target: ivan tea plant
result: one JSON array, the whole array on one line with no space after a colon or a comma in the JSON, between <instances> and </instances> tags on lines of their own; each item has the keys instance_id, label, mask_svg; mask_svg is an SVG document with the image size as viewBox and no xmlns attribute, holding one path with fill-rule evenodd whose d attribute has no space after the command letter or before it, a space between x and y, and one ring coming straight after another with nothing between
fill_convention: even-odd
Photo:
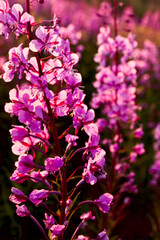
<instances>
[{"instance_id":1,"label":"ivan tea plant","mask_svg":"<svg viewBox=\"0 0 160 240\"><path fill-rule=\"evenodd\" d=\"M114 192L118 182L122 178L126 179L124 183L119 186L118 196L123 192L137 193L138 189L134 182L135 173L131 170L132 164L136 162L137 156L145 153L144 144L141 142L135 142L143 137L143 133L142 124L139 123L138 111L142 108L136 103L137 77L136 61L134 59L134 52L137 46L137 42L135 40L135 36L127 28L128 34L124 37L118 33L118 11L119 1L115 0L113 2L113 19L112 24L105 23L104 26L100 27L97 37L98 52L95 55L94 60L98 65L97 69L96 80L93 84L96 89L96 93L93 94L91 105L94 109L100 108L101 112L102 118L98 119L97 124L99 126L99 130L103 132L104 136L103 144L106 148L111 159L110 166L110 173L108 177L108 188L110 192ZM123 143L130 138L135 139L131 145L123 147Z\"/></svg>"},{"instance_id":2,"label":"ivan tea plant","mask_svg":"<svg viewBox=\"0 0 160 240\"><path fill-rule=\"evenodd\" d=\"M73 68L78 62L79 58L77 54L71 51L69 41L62 38L59 29L59 19L54 16L52 20L45 20L40 23L36 23L35 19L30 12L30 0L25 1L26 11L24 11L22 6L17 3L10 7L8 0L0 0L0 34L7 39L12 32L16 35L17 39L21 40L21 35L25 36L27 40L27 47L22 42L9 50L9 61L4 64L4 71L3 78L6 83L17 78L17 84L9 93L10 102L5 104L5 111L12 116L17 116L20 125L13 125L10 131L13 144L12 151L18 158L15 164L16 168L11 177L11 180L18 184L22 184L27 181L33 182L33 187L37 183L37 187L28 195L17 188L13 187L11 190L10 200L16 204L16 212L18 216L31 218L36 224L42 233L45 239L55 239L60 240L65 239L69 239L66 232L70 227L70 224L73 214L85 205L96 206L104 213L108 213L113 197L110 193L104 193L96 199L90 199L89 193L87 199L78 202L79 190L85 184L89 184L94 185L98 179L105 178L107 173L104 171L105 161L105 152L99 145L100 137L97 126L94 122L95 114L93 109L89 109L84 103L85 95L81 87L82 81L82 76ZM93 216L91 211L83 213L80 218L79 224L75 230L71 234L71 240L76 239L89 239L89 237L78 233L83 225L89 220L95 220L95 216ZM37 207L42 206L44 209L44 217L40 222L34 217L29 209L31 204ZM68 126L57 132L57 126L61 119L67 119ZM102 228L102 232L95 236L94 239L108 239L106 230ZM54 199L55 205L48 204L50 199ZM76 161L76 168L72 168L75 166L74 161ZM81 138L84 134L86 138ZM78 147L80 142L81 147Z\"/></svg>"}]
</instances>

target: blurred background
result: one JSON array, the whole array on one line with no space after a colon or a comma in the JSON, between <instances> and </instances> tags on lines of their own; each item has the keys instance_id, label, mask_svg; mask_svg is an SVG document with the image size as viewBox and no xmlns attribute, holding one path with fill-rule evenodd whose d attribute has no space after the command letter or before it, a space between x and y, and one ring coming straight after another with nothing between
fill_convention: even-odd
<instances>
[{"instance_id":1,"label":"blurred background","mask_svg":"<svg viewBox=\"0 0 160 240\"><path fill-rule=\"evenodd\" d=\"M155 141L153 137L153 130L156 124L160 122L160 57L159 53L160 47L160 4L159 0L124 0L119 2L118 12L120 24L118 31L125 37L128 31L132 31L136 35L136 39L139 48L143 48L146 40L151 41L156 48L156 70L152 64L144 74L149 74L150 80L146 82L139 80L137 101L142 106L142 110L139 115L145 133L143 139L145 145L146 151L144 155L136 165L134 170L136 173L136 182L139 189L139 193L133 197L130 205L124 209L121 202L113 209L112 218L113 222L108 222L105 216L99 218L99 224L108 229L110 240L160 240L160 210L159 206L160 198L159 183L155 187L149 184L152 178L149 170L154 161L154 150L153 145ZM72 50L79 53L81 57L80 61L76 67L83 77L84 92L86 93L86 102L89 106L93 93L95 90L92 84L95 80L96 68L96 64L93 59L97 51L96 38L100 26L111 20L113 1L107 1L110 5L106 9L100 0L45 0L41 5L38 1L33 0L31 4L32 12L38 22L44 19L52 19L55 13L61 20L60 26L73 28L77 33L76 38L72 39L72 29L70 35L65 36L72 42ZM15 168L14 164L17 158L11 151L12 142L10 137L9 130L13 124L18 124L17 119L4 112L4 104L9 101L8 92L14 87L15 81L6 84L1 78L0 85L0 176L0 240L26 240L31 239L38 240L43 239L36 226L29 219L16 216L15 209L15 205L8 200L11 187L19 187L18 184L11 182L10 177ZM16 46L21 42L24 41L23 36L18 40L12 35L7 41L0 35L0 74L3 74L3 66L4 62L8 61L8 52L11 47ZM104 191L106 186L104 182L100 186L96 186L95 190L91 187L93 198L97 191ZM40 219L43 213L34 207L34 216ZM25 188L27 193L32 187L30 184L24 183L21 189ZM20 0L19 1L9 0L10 6L18 2L25 6L24 1ZM96 118L101 117L100 111L96 110ZM122 214L121 218L115 214L117 210ZM151 49L150 57L155 56ZM84 189L84 195L87 194L88 189ZM61 33L65 35L65 31L63 28Z\"/></svg>"}]
</instances>

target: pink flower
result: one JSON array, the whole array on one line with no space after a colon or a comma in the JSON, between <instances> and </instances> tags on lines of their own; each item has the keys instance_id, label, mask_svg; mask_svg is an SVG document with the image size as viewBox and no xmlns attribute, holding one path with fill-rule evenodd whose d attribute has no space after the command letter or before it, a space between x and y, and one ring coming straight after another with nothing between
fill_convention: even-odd
<instances>
[{"instance_id":1,"label":"pink flower","mask_svg":"<svg viewBox=\"0 0 160 240\"><path fill-rule=\"evenodd\" d=\"M35 190L32 191L29 196L29 200L37 206L46 198L50 195L50 191L42 189L40 190L35 189Z\"/></svg>"},{"instance_id":2,"label":"pink flower","mask_svg":"<svg viewBox=\"0 0 160 240\"><path fill-rule=\"evenodd\" d=\"M136 152L130 152L129 158L130 162L136 162L137 154Z\"/></svg>"},{"instance_id":3,"label":"pink flower","mask_svg":"<svg viewBox=\"0 0 160 240\"><path fill-rule=\"evenodd\" d=\"M76 240L89 240L89 237L87 237L83 235L79 235L77 239L76 237Z\"/></svg>"},{"instance_id":4,"label":"pink flower","mask_svg":"<svg viewBox=\"0 0 160 240\"><path fill-rule=\"evenodd\" d=\"M29 134L28 130L24 127L22 126L18 126L14 125L14 128L10 129L9 131L11 135L12 139L13 142L18 141L22 141L24 137L28 136Z\"/></svg>"},{"instance_id":5,"label":"pink flower","mask_svg":"<svg viewBox=\"0 0 160 240\"><path fill-rule=\"evenodd\" d=\"M51 240L54 240L55 239L62 234L65 228L65 227L66 226L62 225L56 224L58 225L53 225L50 229L52 233L50 237L51 237Z\"/></svg>"},{"instance_id":6,"label":"pink flower","mask_svg":"<svg viewBox=\"0 0 160 240\"><path fill-rule=\"evenodd\" d=\"M116 153L119 149L119 144L117 143L113 143L115 144L112 144L109 146L111 154L112 153Z\"/></svg>"},{"instance_id":7,"label":"pink flower","mask_svg":"<svg viewBox=\"0 0 160 240\"><path fill-rule=\"evenodd\" d=\"M90 164L88 161L88 166L87 164L83 171L82 176L83 178L86 182L92 184L90 185L94 185L97 181L97 177L94 176L94 171L93 173L90 169Z\"/></svg>"},{"instance_id":8,"label":"pink flower","mask_svg":"<svg viewBox=\"0 0 160 240\"><path fill-rule=\"evenodd\" d=\"M78 86L81 85L82 81L82 77L80 73L76 73L72 74L71 76L71 74L66 77L66 80L65 80L68 87L72 87L73 88Z\"/></svg>"},{"instance_id":9,"label":"pink flower","mask_svg":"<svg viewBox=\"0 0 160 240\"><path fill-rule=\"evenodd\" d=\"M108 236L107 235L105 228L101 233L100 232L95 240L109 240Z\"/></svg>"},{"instance_id":10,"label":"pink flower","mask_svg":"<svg viewBox=\"0 0 160 240\"><path fill-rule=\"evenodd\" d=\"M3 78L5 82L11 82L9 81L13 80L15 74L18 74L18 78L21 79L23 75L24 71L28 69L28 58L29 48L22 48L22 44L21 44L17 47L11 48L9 51L9 62L6 62L3 67L4 71Z\"/></svg>"},{"instance_id":11,"label":"pink flower","mask_svg":"<svg viewBox=\"0 0 160 240\"><path fill-rule=\"evenodd\" d=\"M27 202L25 201L29 198L26 196L25 196L23 192L16 188L12 187L11 191L12 191L13 194L9 196L11 197L9 197L10 201L11 201L16 204L19 204L23 202Z\"/></svg>"},{"instance_id":12,"label":"pink flower","mask_svg":"<svg viewBox=\"0 0 160 240\"><path fill-rule=\"evenodd\" d=\"M53 158L47 158L44 163L45 165L45 169L48 171L55 172L59 170L63 165L63 161L62 158L61 158L58 156L57 156Z\"/></svg>"},{"instance_id":13,"label":"pink flower","mask_svg":"<svg viewBox=\"0 0 160 240\"><path fill-rule=\"evenodd\" d=\"M17 183L21 183L20 184L27 180L30 180L30 176L27 174L23 174L19 173L16 169L11 176L10 179L15 182Z\"/></svg>"},{"instance_id":14,"label":"pink flower","mask_svg":"<svg viewBox=\"0 0 160 240\"><path fill-rule=\"evenodd\" d=\"M21 217L30 216L31 215L26 206L24 205L18 206L20 205L16 205L17 209L16 211L17 215Z\"/></svg>"},{"instance_id":15,"label":"pink flower","mask_svg":"<svg viewBox=\"0 0 160 240\"><path fill-rule=\"evenodd\" d=\"M38 39L30 41L29 47L33 52L37 52L42 50L43 49L50 52L50 53L54 53L57 47L60 46L61 42L61 38L55 33L49 29L48 29L43 26L39 26L41 27L38 27L35 33Z\"/></svg>"},{"instance_id":16,"label":"pink flower","mask_svg":"<svg viewBox=\"0 0 160 240\"><path fill-rule=\"evenodd\" d=\"M7 39L10 32L9 26L8 25L8 21L10 18L9 11L10 13L10 7L8 1L9 0L2 1L4 0L0 1L0 35L4 34L5 38Z\"/></svg>"},{"instance_id":17,"label":"pink flower","mask_svg":"<svg viewBox=\"0 0 160 240\"><path fill-rule=\"evenodd\" d=\"M110 206L111 203L113 199L113 195L112 195L108 193L105 193L99 197L100 198L94 201L94 202L99 208L102 212L107 213L109 212Z\"/></svg>"},{"instance_id":18,"label":"pink flower","mask_svg":"<svg viewBox=\"0 0 160 240\"><path fill-rule=\"evenodd\" d=\"M13 32L18 36L21 34L26 33L27 31L27 22L30 22L31 26L34 25L35 21L33 16L32 16L26 12L23 15L22 12L23 14L23 9L21 5L19 4L14 4L11 9L11 15L10 15L11 17L8 22L12 27L13 28Z\"/></svg>"},{"instance_id":19,"label":"pink flower","mask_svg":"<svg viewBox=\"0 0 160 240\"><path fill-rule=\"evenodd\" d=\"M30 176L32 181L35 182L43 181L47 178L48 174L48 171L44 171L46 170L42 171L38 170L40 171L31 171Z\"/></svg>"},{"instance_id":20,"label":"pink flower","mask_svg":"<svg viewBox=\"0 0 160 240\"><path fill-rule=\"evenodd\" d=\"M86 221L89 220L95 220L95 216L93 216L91 211L90 211L86 213L85 213L80 216L80 219L82 219Z\"/></svg>"},{"instance_id":21,"label":"pink flower","mask_svg":"<svg viewBox=\"0 0 160 240\"><path fill-rule=\"evenodd\" d=\"M49 216L46 212L45 214L45 220L43 220L43 221L45 225L46 229L50 229L55 223L55 221L53 217L53 215L51 215Z\"/></svg>"},{"instance_id":22,"label":"pink flower","mask_svg":"<svg viewBox=\"0 0 160 240\"><path fill-rule=\"evenodd\" d=\"M140 139L143 135L144 133L141 127L140 127L135 130L134 131L134 136L135 138Z\"/></svg>"},{"instance_id":23,"label":"pink flower","mask_svg":"<svg viewBox=\"0 0 160 240\"><path fill-rule=\"evenodd\" d=\"M35 168L36 165L35 164L33 161L33 156L28 154L22 154L24 155L20 155L17 162L15 164L16 168L17 166L17 171L22 174L24 174L28 172L34 168Z\"/></svg>"},{"instance_id":24,"label":"pink flower","mask_svg":"<svg viewBox=\"0 0 160 240\"><path fill-rule=\"evenodd\" d=\"M76 146L77 145L76 141L79 137L75 135L67 134L65 137L65 141L69 143L72 143L73 146Z\"/></svg>"},{"instance_id":25,"label":"pink flower","mask_svg":"<svg viewBox=\"0 0 160 240\"><path fill-rule=\"evenodd\" d=\"M137 154L141 155L145 153L144 144L142 143L138 143L140 144L136 144L133 148L133 149Z\"/></svg>"}]
</instances>

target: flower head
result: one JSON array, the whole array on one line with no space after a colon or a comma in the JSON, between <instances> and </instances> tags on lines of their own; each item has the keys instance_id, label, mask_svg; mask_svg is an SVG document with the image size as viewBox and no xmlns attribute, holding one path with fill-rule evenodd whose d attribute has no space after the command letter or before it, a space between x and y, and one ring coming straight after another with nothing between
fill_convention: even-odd
<instances>
[{"instance_id":1,"label":"flower head","mask_svg":"<svg viewBox=\"0 0 160 240\"><path fill-rule=\"evenodd\" d=\"M65 228L65 226L63 225L56 224L58 225L54 225L50 228L52 233L50 237L51 237L51 240L57 239L56 238L60 235L61 235Z\"/></svg>"},{"instance_id":2,"label":"flower head","mask_svg":"<svg viewBox=\"0 0 160 240\"><path fill-rule=\"evenodd\" d=\"M23 192L16 188L12 187L11 191L12 191L13 194L9 196L11 197L9 197L10 201L11 201L16 204L19 204L23 202L26 202L27 198L28 199Z\"/></svg>"},{"instance_id":3,"label":"flower head","mask_svg":"<svg viewBox=\"0 0 160 240\"><path fill-rule=\"evenodd\" d=\"M43 220L43 221L45 225L46 229L50 229L55 223L55 221L53 217L53 215L51 215L49 216L46 212L45 214L45 220Z\"/></svg>"},{"instance_id":4,"label":"flower head","mask_svg":"<svg viewBox=\"0 0 160 240\"><path fill-rule=\"evenodd\" d=\"M30 216L31 215L26 206L24 205L19 205L21 206L17 205L16 204L17 210L16 211L17 215L21 217Z\"/></svg>"},{"instance_id":5,"label":"flower head","mask_svg":"<svg viewBox=\"0 0 160 240\"><path fill-rule=\"evenodd\" d=\"M29 200L37 206L46 198L50 195L50 191L42 189L40 190L35 189L35 190L32 191L29 196Z\"/></svg>"},{"instance_id":6,"label":"flower head","mask_svg":"<svg viewBox=\"0 0 160 240\"><path fill-rule=\"evenodd\" d=\"M111 203L113 199L113 195L112 195L109 193L105 193L99 197L100 198L94 201L94 202L99 208L102 212L107 213L109 212L110 206Z\"/></svg>"},{"instance_id":7,"label":"flower head","mask_svg":"<svg viewBox=\"0 0 160 240\"><path fill-rule=\"evenodd\" d=\"M51 172L55 172L59 170L63 165L63 161L62 158L61 158L58 156L57 156L53 158L47 158L45 161L45 169L50 172L51 170Z\"/></svg>"}]
</instances>

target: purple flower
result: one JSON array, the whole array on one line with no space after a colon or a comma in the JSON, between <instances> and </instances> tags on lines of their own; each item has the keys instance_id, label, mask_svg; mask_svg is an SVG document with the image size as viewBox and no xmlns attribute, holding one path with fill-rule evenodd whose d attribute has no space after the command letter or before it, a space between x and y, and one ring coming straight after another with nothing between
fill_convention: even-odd
<instances>
[{"instance_id":1,"label":"purple flower","mask_svg":"<svg viewBox=\"0 0 160 240\"><path fill-rule=\"evenodd\" d=\"M134 131L134 136L135 138L140 139L143 135L144 133L141 127L140 127L135 130Z\"/></svg>"},{"instance_id":2,"label":"purple flower","mask_svg":"<svg viewBox=\"0 0 160 240\"><path fill-rule=\"evenodd\" d=\"M137 154L136 152L130 152L129 158L130 162L136 162Z\"/></svg>"},{"instance_id":3,"label":"purple flower","mask_svg":"<svg viewBox=\"0 0 160 240\"><path fill-rule=\"evenodd\" d=\"M136 144L133 148L133 149L137 154L141 155L145 153L144 144L142 143L138 143L140 144Z\"/></svg>"},{"instance_id":4,"label":"purple flower","mask_svg":"<svg viewBox=\"0 0 160 240\"><path fill-rule=\"evenodd\" d=\"M67 134L65 137L65 141L69 143L72 143L74 147L75 146L77 145L76 141L79 137L75 135Z\"/></svg>"},{"instance_id":5,"label":"purple flower","mask_svg":"<svg viewBox=\"0 0 160 240\"><path fill-rule=\"evenodd\" d=\"M55 172L59 170L63 165L63 161L62 158L61 158L58 156L57 156L53 158L48 158L46 159L44 165L45 163L45 169L48 171Z\"/></svg>"},{"instance_id":6,"label":"purple flower","mask_svg":"<svg viewBox=\"0 0 160 240\"><path fill-rule=\"evenodd\" d=\"M17 215L21 217L30 216L31 215L26 206L24 205L18 206L20 205L16 205L17 209L16 211Z\"/></svg>"},{"instance_id":7,"label":"purple flower","mask_svg":"<svg viewBox=\"0 0 160 240\"><path fill-rule=\"evenodd\" d=\"M22 48L22 44L21 44L17 47L15 47L9 50L9 62L6 62L3 67L4 71L3 78L5 82L11 82L9 81L13 80L14 76L17 72L18 76L18 78L21 79L25 70L28 69L28 58L29 48Z\"/></svg>"},{"instance_id":8,"label":"purple flower","mask_svg":"<svg viewBox=\"0 0 160 240\"><path fill-rule=\"evenodd\" d=\"M27 32L27 22L30 22L31 25L34 25L35 21L33 16L32 16L26 12L23 15L22 12L23 14L23 9L21 5L19 4L14 4L12 7L10 17L11 15L11 17L8 22L12 27L14 33L18 36L22 33L22 34Z\"/></svg>"},{"instance_id":9,"label":"purple flower","mask_svg":"<svg viewBox=\"0 0 160 240\"><path fill-rule=\"evenodd\" d=\"M43 220L43 221L45 225L46 229L50 229L55 223L55 221L53 217L53 215L51 215L49 216L46 212L45 214L45 220Z\"/></svg>"},{"instance_id":10,"label":"purple flower","mask_svg":"<svg viewBox=\"0 0 160 240\"><path fill-rule=\"evenodd\" d=\"M17 166L17 171L22 174L24 174L28 172L34 168L35 168L36 165L35 164L33 161L33 156L28 154L29 155L25 154L22 154L24 155L20 155L17 162L15 164L16 168Z\"/></svg>"},{"instance_id":11,"label":"purple flower","mask_svg":"<svg viewBox=\"0 0 160 240\"><path fill-rule=\"evenodd\" d=\"M51 237L50 235L51 239L52 240L53 240L57 238L58 236L62 234L65 228L65 227L66 226L62 225L56 224L58 225L53 225L50 229L52 232Z\"/></svg>"},{"instance_id":12,"label":"purple flower","mask_svg":"<svg viewBox=\"0 0 160 240\"><path fill-rule=\"evenodd\" d=\"M97 179L94 175L94 171L93 173L90 169L90 162L87 163L89 164L84 166L86 166L83 171L82 176L83 178L86 182L92 184L90 185L94 185L97 181Z\"/></svg>"},{"instance_id":13,"label":"purple flower","mask_svg":"<svg viewBox=\"0 0 160 240\"><path fill-rule=\"evenodd\" d=\"M11 180L17 183L21 183L20 184L27 180L30 180L30 176L27 174L22 174L17 171L17 168L13 173L11 177L10 178Z\"/></svg>"},{"instance_id":14,"label":"purple flower","mask_svg":"<svg viewBox=\"0 0 160 240\"><path fill-rule=\"evenodd\" d=\"M43 49L44 49L52 53L54 53L57 46L60 46L61 42L61 38L54 32L49 29L46 28L42 26L38 27L35 33L38 39L30 41L29 47L33 52L37 52L42 50Z\"/></svg>"},{"instance_id":15,"label":"purple flower","mask_svg":"<svg viewBox=\"0 0 160 240\"><path fill-rule=\"evenodd\" d=\"M112 153L116 153L119 149L119 144L117 143L113 143L115 144L112 144L109 146L111 154Z\"/></svg>"},{"instance_id":16,"label":"purple flower","mask_svg":"<svg viewBox=\"0 0 160 240\"><path fill-rule=\"evenodd\" d=\"M107 213L109 212L111 201L112 203L113 197L110 193L105 193L99 197L100 198L94 201L94 202L99 208L102 212Z\"/></svg>"},{"instance_id":17,"label":"purple flower","mask_svg":"<svg viewBox=\"0 0 160 240\"><path fill-rule=\"evenodd\" d=\"M29 196L29 200L37 206L46 198L50 195L50 191L42 189L40 190L35 189L35 190L32 191Z\"/></svg>"},{"instance_id":18,"label":"purple flower","mask_svg":"<svg viewBox=\"0 0 160 240\"><path fill-rule=\"evenodd\" d=\"M95 220L95 216L93 216L91 211L90 211L86 213L85 213L80 216L80 219L82 219L86 221L89 220Z\"/></svg>"},{"instance_id":19,"label":"purple flower","mask_svg":"<svg viewBox=\"0 0 160 240\"><path fill-rule=\"evenodd\" d=\"M7 39L10 32L8 24L8 20L10 19L9 11L10 13L10 8L9 4L7 0L3 1L0 1L0 35L4 34L5 38Z\"/></svg>"},{"instance_id":20,"label":"purple flower","mask_svg":"<svg viewBox=\"0 0 160 240\"><path fill-rule=\"evenodd\" d=\"M81 85L82 81L82 77L80 73L74 73L74 74L67 76L66 81L68 87L72 87L73 88L79 85Z\"/></svg>"},{"instance_id":21,"label":"purple flower","mask_svg":"<svg viewBox=\"0 0 160 240\"><path fill-rule=\"evenodd\" d=\"M23 192L16 188L12 187L11 191L12 191L13 194L9 196L11 197L9 197L10 201L11 201L16 204L19 204L23 202L27 202L25 201L29 198L26 196L25 196Z\"/></svg>"},{"instance_id":22,"label":"purple flower","mask_svg":"<svg viewBox=\"0 0 160 240\"><path fill-rule=\"evenodd\" d=\"M101 233L100 232L95 240L109 240L108 236L107 235L105 228Z\"/></svg>"},{"instance_id":23,"label":"purple flower","mask_svg":"<svg viewBox=\"0 0 160 240\"><path fill-rule=\"evenodd\" d=\"M76 240L89 240L89 237L87 237L83 235L79 235L77 239L76 237Z\"/></svg>"},{"instance_id":24,"label":"purple flower","mask_svg":"<svg viewBox=\"0 0 160 240\"><path fill-rule=\"evenodd\" d=\"M12 139L13 142L18 141L22 141L24 137L28 136L29 134L28 130L24 127L22 126L18 126L14 125L13 127L15 127L9 130L9 131L11 135Z\"/></svg>"},{"instance_id":25,"label":"purple flower","mask_svg":"<svg viewBox=\"0 0 160 240\"><path fill-rule=\"evenodd\" d=\"M31 180L35 182L43 181L47 178L48 174L48 172L44 170L45 171L41 171L40 170L36 171L32 171L30 174Z\"/></svg>"}]
</instances>

